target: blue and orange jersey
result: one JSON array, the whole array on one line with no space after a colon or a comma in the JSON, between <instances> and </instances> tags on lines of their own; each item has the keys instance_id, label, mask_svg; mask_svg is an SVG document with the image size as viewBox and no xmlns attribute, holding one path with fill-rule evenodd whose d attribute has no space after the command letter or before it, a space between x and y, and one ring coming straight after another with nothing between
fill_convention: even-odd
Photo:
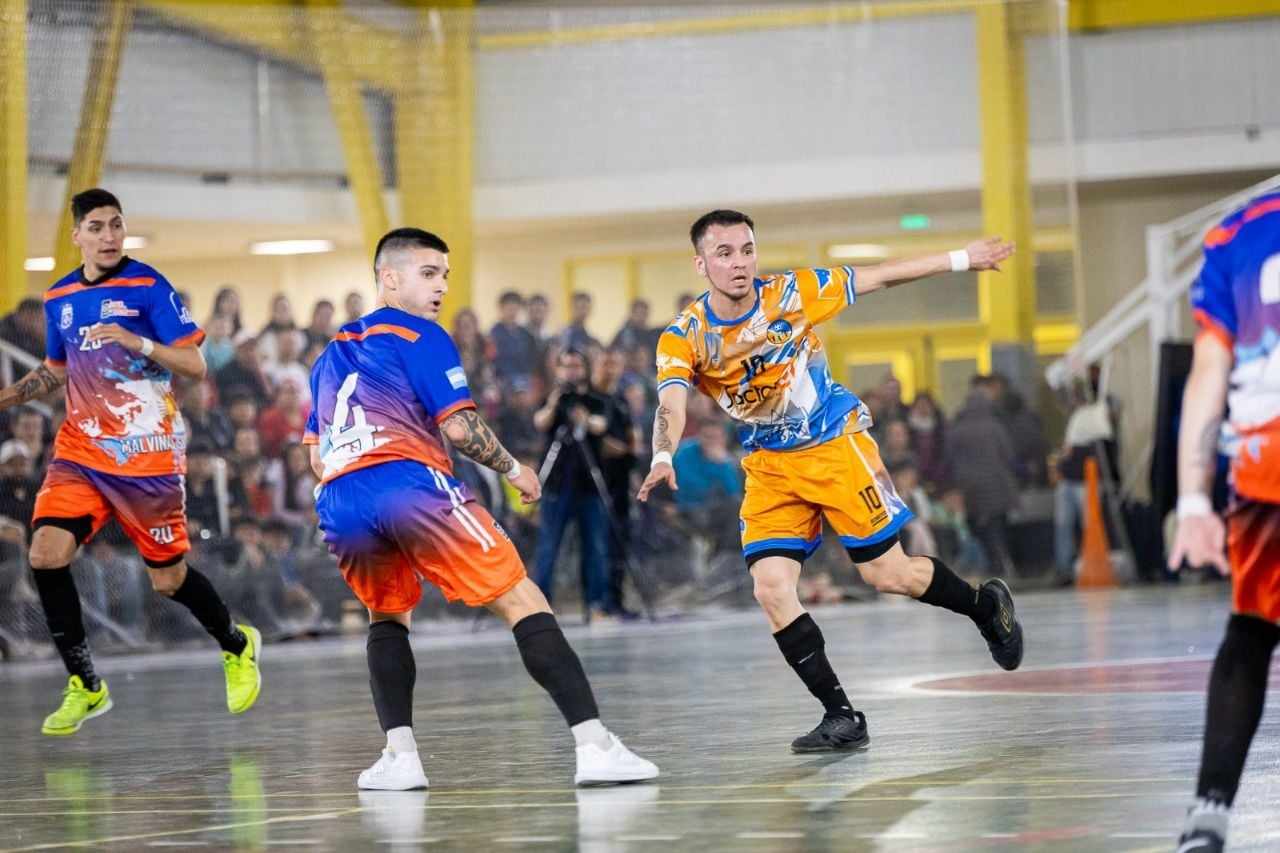
<instances>
[{"instance_id":1,"label":"blue and orange jersey","mask_svg":"<svg viewBox=\"0 0 1280 853\"><path fill-rule=\"evenodd\" d=\"M870 427L870 414L855 395L833 380L816 327L855 302L855 271L850 266L830 269L801 269L755 279L755 306L737 318L717 318L709 303L709 293L704 293L672 322L660 338L657 351L659 389L672 384L695 385L740 424L739 437L745 449L787 450L819 444L841 435L854 417L854 428Z\"/></svg>"},{"instance_id":2,"label":"blue and orange jersey","mask_svg":"<svg viewBox=\"0 0 1280 853\"><path fill-rule=\"evenodd\" d=\"M304 442L318 445L324 468L323 483L353 471L395 460L414 460L452 476L452 466L437 425L452 414L474 406L460 356L451 338L437 323L394 308L382 307L342 328L314 364L311 375L313 407Z\"/></svg>"},{"instance_id":3,"label":"blue and orange jersey","mask_svg":"<svg viewBox=\"0 0 1280 853\"><path fill-rule=\"evenodd\" d=\"M1235 438L1229 443L1232 453L1232 480L1235 491L1246 498L1280 504L1280 191L1255 198L1208 233L1204 243L1204 263L1190 294L1192 310L1202 333L1215 336L1234 353L1228 398L1229 424Z\"/></svg>"},{"instance_id":4,"label":"blue and orange jersey","mask_svg":"<svg viewBox=\"0 0 1280 853\"><path fill-rule=\"evenodd\" d=\"M118 324L137 334L166 345L197 346L205 337L170 283L152 267L127 257L94 281L87 280L81 268L57 281L44 293L47 362L67 368L67 416L55 440L54 457L110 474L141 477L185 474L186 431L171 386L171 372L153 361L114 343L89 342L86 334L95 324Z\"/></svg>"}]
</instances>

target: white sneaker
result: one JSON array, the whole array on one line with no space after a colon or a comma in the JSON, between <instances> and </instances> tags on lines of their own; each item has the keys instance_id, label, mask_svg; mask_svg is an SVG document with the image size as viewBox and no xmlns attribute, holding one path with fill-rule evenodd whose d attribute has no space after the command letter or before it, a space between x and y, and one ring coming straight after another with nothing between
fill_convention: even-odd
<instances>
[{"instance_id":1,"label":"white sneaker","mask_svg":"<svg viewBox=\"0 0 1280 853\"><path fill-rule=\"evenodd\" d=\"M613 734L609 733L610 748L602 749L594 744L579 746L576 750L576 762L575 785L590 785L642 781L657 778L660 772L656 765L635 755Z\"/></svg>"},{"instance_id":2,"label":"white sneaker","mask_svg":"<svg viewBox=\"0 0 1280 853\"><path fill-rule=\"evenodd\" d=\"M375 764L361 773L358 778L358 788L365 790L382 790L399 791L428 788L428 781L417 752L393 753L384 748L380 758Z\"/></svg>"}]
</instances>

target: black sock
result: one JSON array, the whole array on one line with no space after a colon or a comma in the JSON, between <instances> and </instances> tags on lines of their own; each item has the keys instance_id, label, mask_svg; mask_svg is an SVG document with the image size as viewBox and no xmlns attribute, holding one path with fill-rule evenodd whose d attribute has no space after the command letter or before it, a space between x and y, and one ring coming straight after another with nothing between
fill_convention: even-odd
<instances>
[{"instance_id":1,"label":"black sock","mask_svg":"<svg viewBox=\"0 0 1280 853\"><path fill-rule=\"evenodd\" d=\"M578 657L568 643L554 615L550 613L535 613L519 621L513 628L513 633L524 664L531 677L549 693L570 727L600 716L589 682Z\"/></svg>"},{"instance_id":2,"label":"black sock","mask_svg":"<svg viewBox=\"0 0 1280 853\"><path fill-rule=\"evenodd\" d=\"M773 635L786 661L795 671L810 692L822 703L827 714L854 718L854 713L851 704L825 654L825 642L820 628L808 613L804 613L791 623Z\"/></svg>"},{"instance_id":3,"label":"black sock","mask_svg":"<svg viewBox=\"0 0 1280 853\"><path fill-rule=\"evenodd\" d=\"M188 608L204 628L219 644L223 651L236 655L241 654L247 646L248 638L234 625L227 607L205 575L188 565L183 584L172 594L171 599Z\"/></svg>"},{"instance_id":4,"label":"black sock","mask_svg":"<svg viewBox=\"0 0 1280 853\"><path fill-rule=\"evenodd\" d=\"M1280 638L1280 627L1257 617L1235 614L1230 617L1225 638L1219 649L1210 677L1203 749L1196 796L1231 807L1236 794L1250 745L1263 711L1272 654Z\"/></svg>"},{"instance_id":5,"label":"black sock","mask_svg":"<svg viewBox=\"0 0 1280 853\"><path fill-rule=\"evenodd\" d=\"M927 589L917 600L923 603L943 608L969 617L980 626L994 617L997 605L994 597L976 589L958 576L941 561L933 557L926 557L932 562L934 570L932 579Z\"/></svg>"},{"instance_id":6,"label":"black sock","mask_svg":"<svg viewBox=\"0 0 1280 853\"><path fill-rule=\"evenodd\" d=\"M371 690L379 722L384 732L394 728L412 726L412 696L416 680L416 665L409 641L409 631L407 627L395 621L381 621L371 624L366 647Z\"/></svg>"},{"instance_id":7,"label":"black sock","mask_svg":"<svg viewBox=\"0 0 1280 853\"><path fill-rule=\"evenodd\" d=\"M53 569L33 569L35 583L52 637L69 674L79 676L85 687L90 690L98 690L100 682L95 672L83 625L81 607L74 580L69 566Z\"/></svg>"}]
</instances>

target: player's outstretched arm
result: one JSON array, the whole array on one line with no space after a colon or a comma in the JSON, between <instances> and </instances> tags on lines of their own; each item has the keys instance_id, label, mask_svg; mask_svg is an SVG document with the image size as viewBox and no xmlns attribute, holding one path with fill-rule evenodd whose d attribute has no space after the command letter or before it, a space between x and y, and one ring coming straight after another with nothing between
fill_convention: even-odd
<instances>
[{"instance_id":1,"label":"player's outstretched arm","mask_svg":"<svg viewBox=\"0 0 1280 853\"><path fill-rule=\"evenodd\" d=\"M66 365L59 365L48 362L43 362L12 385L0 391L0 410L23 404L31 400L46 396L64 385L66 381Z\"/></svg>"},{"instance_id":2,"label":"player's outstretched arm","mask_svg":"<svg viewBox=\"0 0 1280 853\"><path fill-rule=\"evenodd\" d=\"M198 381L204 379L207 373L207 365L198 347L194 345L178 346L166 345L141 336L117 324L96 324L90 328L86 336L89 341L99 341L103 343L117 343L132 352L138 353L167 369L185 378Z\"/></svg>"},{"instance_id":3,"label":"player's outstretched arm","mask_svg":"<svg viewBox=\"0 0 1280 853\"><path fill-rule=\"evenodd\" d=\"M682 385L672 383L660 391L653 436L653 460L650 471L637 493L638 500L644 502L657 485L664 483L673 491L678 489L672 458L685 426L688 389Z\"/></svg>"},{"instance_id":4,"label":"player's outstretched arm","mask_svg":"<svg viewBox=\"0 0 1280 853\"><path fill-rule=\"evenodd\" d=\"M876 265L857 269L854 285L855 292L860 295L947 272L970 270L980 271L999 270L999 264L1015 253L1014 245L997 237L976 240L961 250L890 261Z\"/></svg>"},{"instance_id":5,"label":"player's outstretched arm","mask_svg":"<svg viewBox=\"0 0 1280 853\"><path fill-rule=\"evenodd\" d=\"M519 465L517 461L502 445L495 434L476 410L468 408L457 412L448 417L440 424L441 432L458 452L475 462L504 474L520 492L524 503L533 503L541 497L541 485L535 471L528 467Z\"/></svg>"},{"instance_id":6,"label":"player's outstretched arm","mask_svg":"<svg viewBox=\"0 0 1280 853\"><path fill-rule=\"evenodd\" d=\"M1234 356L1223 342L1211 335L1201 334L1195 342L1192 369L1184 391L1178 451L1178 476L1179 490L1177 531L1169 559L1169 569L1177 571L1184 561L1193 566L1214 565L1223 576L1230 572L1224 552L1225 528L1222 519L1213 513L1209 496L1217 463L1218 438Z\"/></svg>"}]
</instances>

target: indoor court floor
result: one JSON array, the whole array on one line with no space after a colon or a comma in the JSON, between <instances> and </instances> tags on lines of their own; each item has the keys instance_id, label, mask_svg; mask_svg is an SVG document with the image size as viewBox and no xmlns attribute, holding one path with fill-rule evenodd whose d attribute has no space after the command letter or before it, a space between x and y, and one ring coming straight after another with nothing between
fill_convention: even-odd
<instances>
[{"instance_id":1,"label":"indoor court floor","mask_svg":"<svg viewBox=\"0 0 1280 853\"><path fill-rule=\"evenodd\" d=\"M785 665L758 612L720 614L660 623L573 628L568 633L593 680L606 724L663 770L656 784L574 790L572 741L550 701L525 674L510 636L493 621L482 632L436 627L418 637L415 725L431 785L430 792L356 793L354 776L377 757L382 744L369 696L362 638L266 647L265 688L258 705L241 719L225 713L221 668L215 650L105 659L97 667L111 685L116 708L69 739L42 738L39 721L56 705L64 676L56 663L0 665L0 851L80 849L304 850L791 851L1170 851L1195 783L1208 668L1227 617L1226 585L1025 595L1017 601L1029 644L1022 671L996 671L976 630L961 618L904 600L817 609L830 656L855 704L868 713L872 742L864 752L819 757L791 755L788 742L818 722L820 708ZM1274 706L1260 728L1237 804L1229 850L1280 851L1280 713Z\"/></svg>"}]
</instances>

